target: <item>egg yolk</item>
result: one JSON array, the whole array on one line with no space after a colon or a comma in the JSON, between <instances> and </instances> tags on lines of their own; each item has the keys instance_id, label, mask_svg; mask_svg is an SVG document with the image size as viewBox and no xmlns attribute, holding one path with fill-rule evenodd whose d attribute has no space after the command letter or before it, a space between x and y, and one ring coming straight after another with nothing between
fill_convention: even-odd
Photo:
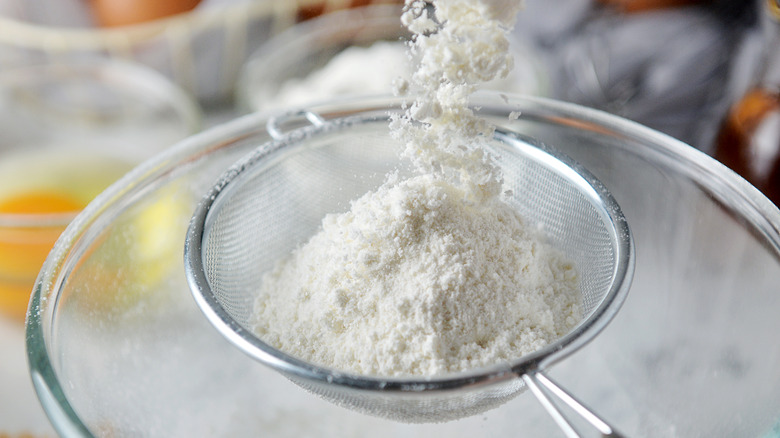
<instances>
[{"instance_id":1,"label":"egg yolk","mask_svg":"<svg viewBox=\"0 0 780 438\"><path fill-rule=\"evenodd\" d=\"M53 213L74 212L84 208L82 204L71 197L60 193L46 192L34 192L13 196L0 201L0 214L38 214Z\"/></svg>"},{"instance_id":2,"label":"egg yolk","mask_svg":"<svg viewBox=\"0 0 780 438\"><path fill-rule=\"evenodd\" d=\"M35 279L42 265L55 242L64 229L65 225L59 225L28 227L0 225L0 312L18 319L23 319ZM0 200L0 214L39 214L77 212L84 207L84 203L64 194L46 191L40 191L14 195Z\"/></svg>"}]
</instances>

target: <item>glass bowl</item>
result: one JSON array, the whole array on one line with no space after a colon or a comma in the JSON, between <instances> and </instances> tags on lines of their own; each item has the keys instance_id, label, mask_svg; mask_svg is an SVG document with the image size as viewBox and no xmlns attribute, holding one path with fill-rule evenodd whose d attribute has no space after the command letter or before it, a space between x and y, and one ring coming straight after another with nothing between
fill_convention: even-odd
<instances>
[{"instance_id":1,"label":"glass bowl","mask_svg":"<svg viewBox=\"0 0 780 438\"><path fill-rule=\"evenodd\" d=\"M24 317L35 278L56 239L76 213L105 188L139 163L179 140L197 131L200 123L200 111L184 92L155 72L127 62L104 60L32 65L6 69L0 72L0 314L10 315L21 321Z\"/></svg>"},{"instance_id":2,"label":"glass bowl","mask_svg":"<svg viewBox=\"0 0 780 438\"><path fill-rule=\"evenodd\" d=\"M139 166L100 195L68 227L45 262L37 282L27 319L27 344L31 375L41 403L58 433L69 436L308 436L517 436L558 436L558 428L527 391L496 409L458 421L423 425L401 424L354 412L319 399L241 353L210 326L195 304L187 286L182 259L184 238L193 208L226 167L271 137L266 131L267 115L258 112L196 135ZM780 328L780 290L780 211L754 188L713 159L669 137L608 114L550 100L489 92L474 96L473 104L492 122L555 147L581 163L612 192L628 220L635 238L637 264L631 293L611 324L589 344L550 370L551 376L628 436L649 437L682 436L776 437L780 408L780 345L774 340ZM396 98L366 98L310 107L325 119L358 114L382 113L401 104ZM327 171L328 156L320 166L312 165L310 171Z\"/></svg>"},{"instance_id":3,"label":"glass bowl","mask_svg":"<svg viewBox=\"0 0 780 438\"><path fill-rule=\"evenodd\" d=\"M361 95L387 95L392 93L394 80L400 77L409 78L411 73L404 42L408 41L410 34L401 24L401 4L366 6L332 12L295 25L265 42L251 55L239 74L236 89L236 101L242 109L253 111L287 107L298 107L313 103L352 98ZM515 66L507 78L499 79L486 84L485 88L517 93L540 95L548 95L545 70L539 56L519 38L514 38L510 47L515 59Z\"/></svg>"},{"instance_id":4,"label":"glass bowl","mask_svg":"<svg viewBox=\"0 0 780 438\"><path fill-rule=\"evenodd\" d=\"M196 132L200 125L200 110L183 91L154 71L126 62L98 59L92 61L62 62L12 67L8 66L0 72L0 359L0 436L52 435L29 380L24 347L24 320L34 283L43 263L58 237L79 211L104 189L138 164L179 140Z\"/></svg>"}]
</instances>

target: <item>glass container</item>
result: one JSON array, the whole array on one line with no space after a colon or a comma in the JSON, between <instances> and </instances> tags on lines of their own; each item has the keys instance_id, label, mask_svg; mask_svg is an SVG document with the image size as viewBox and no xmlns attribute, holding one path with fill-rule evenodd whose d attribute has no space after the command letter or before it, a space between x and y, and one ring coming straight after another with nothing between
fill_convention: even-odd
<instances>
[{"instance_id":1,"label":"glass container","mask_svg":"<svg viewBox=\"0 0 780 438\"><path fill-rule=\"evenodd\" d=\"M141 165L100 195L71 223L47 259L37 282L27 322L27 343L31 375L40 400L58 433L69 436L318 436L556 436L561 432L528 391L497 408L459 421L413 426L360 414L319 399L241 353L210 326L192 299L183 270L183 242L193 208L227 166L269 139L265 115L257 112L192 137ZM632 290L614 320L593 341L550 370L551 376L629 437L730 436L777 437L780 414L780 347L775 338L780 329L780 233L780 211L754 187L712 158L666 135L602 112L544 99L494 93L475 95L473 105L493 123L551 145L578 161L607 187L621 207L634 233L637 261ZM310 107L325 119L353 114L383 113L401 104L397 99L368 98Z\"/></svg>"}]
</instances>

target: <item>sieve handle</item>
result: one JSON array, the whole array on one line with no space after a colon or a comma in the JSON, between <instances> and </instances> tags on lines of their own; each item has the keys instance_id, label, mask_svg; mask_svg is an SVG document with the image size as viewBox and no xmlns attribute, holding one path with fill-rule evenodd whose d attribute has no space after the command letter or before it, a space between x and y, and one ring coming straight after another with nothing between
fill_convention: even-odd
<instances>
[{"instance_id":1,"label":"sieve handle","mask_svg":"<svg viewBox=\"0 0 780 438\"><path fill-rule=\"evenodd\" d=\"M593 427L603 437L625 437L614 428L540 371L536 370L525 374L521 377L537 399L558 425L569 438L578 438L582 436L556 405L553 401L553 397L562 402Z\"/></svg>"},{"instance_id":2,"label":"sieve handle","mask_svg":"<svg viewBox=\"0 0 780 438\"><path fill-rule=\"evenodd\" d=\"M266 124L266 130L273 139L278 140L282 139L285 135L281 125L306 120L314 126L320 126L325 124L325 120L320 115L308 110L299 110L268 118L269 119Z\"/></svg>"}]
</instances>

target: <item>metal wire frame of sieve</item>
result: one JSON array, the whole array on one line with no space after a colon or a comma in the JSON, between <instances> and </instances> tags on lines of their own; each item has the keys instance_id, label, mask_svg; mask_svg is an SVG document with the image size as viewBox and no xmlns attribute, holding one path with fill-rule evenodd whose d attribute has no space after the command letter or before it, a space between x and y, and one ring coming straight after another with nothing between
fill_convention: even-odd
<instances>
[{"instance_id":1,"label":"metal wire frame of sieve","mask_svg":"<svg viewBox=\"0 0 780 438\"><path fill-rule=\"evenodd\" d=\"M302 361L270 346L252 333L251 319L254 296L266 272L316 232L324 215L349 209L349 201L380 185L388 172L410 173L399 161L400 144L389 134L388 116L368 115L325 121L309 111L270 120L267 129L275 139L261 146L227 170L199 205L190 224L185 245L185 266L192 293L205 315L223 335L250 356L280 372L299 385L335 403L365 413L406 422L445 421L473 415L500 405L528 387L569 436L579 436L553 400L565 403L606 437L620 434L545 375L541 370L572 353L593 338L616 313L627 293L633 271L634 256L633 241L625 218L607 189L585 169L560 153L517 133L498 130L486 146L502 170L506 187L512 194L507 201L529 221L539 225L549 242L573 260L580 274L584 313L582 322L568 334L532 354L490 367L444 376L398 379L356 375ZM308 121L306 125L283 134L280 124L298 118Z\"/></svg>"}]
</instances>

